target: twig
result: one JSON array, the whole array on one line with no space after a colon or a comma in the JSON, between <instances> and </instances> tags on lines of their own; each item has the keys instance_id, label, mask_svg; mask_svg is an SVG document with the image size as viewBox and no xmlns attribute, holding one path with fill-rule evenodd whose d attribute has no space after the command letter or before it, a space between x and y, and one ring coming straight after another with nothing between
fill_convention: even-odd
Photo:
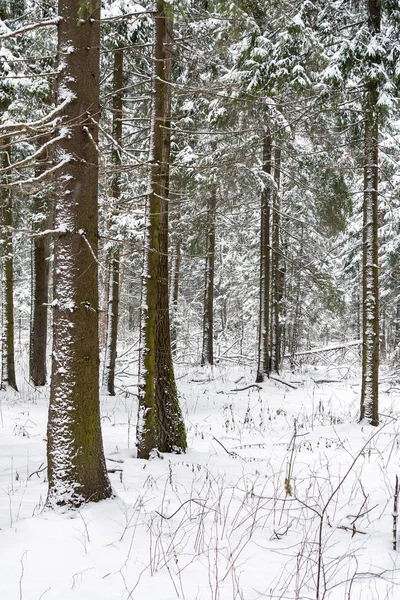
<instances>
[{"instance_id":1,"label":"twig","mask_svg":"<svg viewBox=\"0 0 400 600\"><path fill-rule=\"evenodd\" d=\"M193 499L188 499L187 501L183 502L179 508L173 513L169 516L166 516L162 514L156 510L155 512L162 518L166 520L170 520L172 518L180 511L183 506L191 502L197 504L203 508L206 508L206 505L201 503L200 501Z\"/></svg>"},{"instance_id":2,"label":"twig","mask_svg":"<svg viewBox=\"0 0 400 600\"><path fill-rule=\"evenodd\" d=\"M397 551L397 530L398 508L399 485L399 483L398 476L396 475L394 495L393 521L393 550Z\"/></svg>"},{"instance_id":3,"label":"twig","mask_svg":"<svg viewBox=\"0 0 400 600\"><path fill-rule=\"evenodd\" d=\"M351 531L352 533L352 538L357 533L364 535L366 535L366 532L363 532L356 529L355 525L354 525L351 527L343 525L337 527L340 529L347 531Z\"/></svg>"},{"instance_id":4,"label":"twig","mask_svg":"<svg viewBox=\"0 0 400 600\"><path fill-rule=\"evenodd\" d=\"M20 600L23 600L22 583L24 575L24 559L26 556L28 552L29 551L25 551L22 556L20 561L21 567L21 575L19 581L19 594Z\"/></svg>"},{"instance_id":5,"label":"twig","mask_svg":"<svg viewBox=\"0 0 400 600\"><path fill-rule=\"evenodd\" d=\"M99 264L98 258L96 256L88 239L87 238L85 233L84 230L80 229L78 232L84 240L87 245L92 256L96 263Z\"/></svg>"},{"instance_id":6,"label":"twig","mask_svg":"<svg viewBox=\"0 0 400 600\"><path fill-rule=\"evenodd\" d=\"M229 451L219 440L212 435L212 439L218 443L229 455L234 457L238 457L237 453Z\"/></svg>"},{"instance_id":7,"label":"twig","mask_svg":"<svg viewBox=\"0 0 400 600\"><path fill-rule=\"evenodd\" d=\"M46 465L42 467L42 466L44 463L42 462L38 470L33 472L28 476L28 481L33 475L37 474L39 478L39 473L43 472L47 467L47 465Z\"/></svg>"}]
</instances>

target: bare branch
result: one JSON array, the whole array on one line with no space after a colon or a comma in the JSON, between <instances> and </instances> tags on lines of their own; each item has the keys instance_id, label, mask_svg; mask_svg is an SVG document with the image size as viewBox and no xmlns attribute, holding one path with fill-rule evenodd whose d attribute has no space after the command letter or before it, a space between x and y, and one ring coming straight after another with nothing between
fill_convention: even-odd
<instances>
[{"instance_id":1,"label":"bare branch","mask_svg":"<svg viewBox=\"0 0 400 600\"><path fill-rule=\"evenodd\" d=\"M9 30L9 33L0 35L0 40L8 39L14 37L19 36L42 27L53 26L57 26L60 20L58 16L57 18L45 21L34 23L27 26L14 31Z\"/></svg>"}]
</instances>

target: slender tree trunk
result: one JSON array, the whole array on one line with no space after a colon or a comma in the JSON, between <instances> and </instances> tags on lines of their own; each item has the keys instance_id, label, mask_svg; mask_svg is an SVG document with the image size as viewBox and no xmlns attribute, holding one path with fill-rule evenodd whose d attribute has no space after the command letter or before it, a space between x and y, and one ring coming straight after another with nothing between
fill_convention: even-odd
<instances>
[{"instance_id":1,"label":"slender tree trunk","mask_svg":"<svg viewBox=\"0 0 400 600\"><path fill-rule=\"evenodd\" d=\"M300 325L302 309L302 280L303 252L304 230L303 225L301 228L300 245L297 269L296 274L296 293L295 308L293 320L292 334L290 341L290 366L293 371L295 367L295 355L298 350L300 330Z\"/></svg>"},{"instance_id":2,"label":"slender tree trunk","mask_svg":"<svg viewBox=\"0 0 400 600\"><path fill-rule=\"evenodd\" d=\"M380 316L380 329L381 333L380 346L380 361L385 361L387 357L387 342L386 319L386 311L384 307L383 309Z\"/></svg>"},{"instance_id":3,"label":"slender tree trunk","mask_svg":"<svg viewBox=\"0 0 400 600\"><path fill-rule=\"evenodd\" d=\"M179 282L180 278L181 256L181 241L180 236L176 239L175 252L175 256L173 273L172 280L172 316L171 339L171 348L176 351L178 332L177 333L178 326L177 319L177 315L179 296Z\"/></svg>"},{"instance_id":4,"label":"slender tree trunk","mask_svg":"<svg viewBox=\"0 0 400 600\"><path fill-rule=\"evenodd\" d=\"M145 347L142 353L141 380L139 391L139 409L137 433L138 458L148 458L153 448L157 448L162 452L181 451L186 450L186 434L179 403L173 368L170 335L168 276L168 202L169 180L171 92L172 57L173 26L172 7L163 0L157 0L155 20L155 35L154 58L155 69L154 86L154 101L152 125L152 145L151 192L149 196L149 209L147 235L147 251L145 270L146 276L144 280L143 337Z\"/></svg>"},{"instance_id":5,"label":"slender tree trunk","mask_svg":"<svg viewBox=\"0 0 400 600\"><path fill-rule=\"evenodd\" d=\"M48 235L39 235L33 238L32 247L32 288L31 311L30 346L29 372L32 383L36 386L45 386L47 375L46 357L47 343L48 315L50 239ZM40 233L51 228L51 218L49 194L45 192L36 195L34 199L34 214L42 216L36 225ZM47 151L45 152L36 168L36 174L39 175L47 169L50 158ZM48 138L39 139L40 144L44 143Z\"/></svg>"},{"instance_id":6,"label":"slender tree trunk","mask_svg":"<svg viewBox=\"0 0 400 600\"><path fill-rule=\"evenodd\" d=\"M69 132L58 145L57 154L67 160L59 171L55 210L54 285L54 304L52 370L48 430L48 472L49 488L47 504L50 508L56 505L78 506L89 501L97 501L111 496L112 492L106 469L101 435L99 401L98 274L98 156L97 148L99 107L100 8L92 9L79 0L59 0L58 58L59 62L58 101L71 97L63 112L63 125ZM65 48L74 48L73 52L65 52Z\"/></svg>"},{"instance_id":7,"label":"slender tree trunk","mask_svg":"<svg viewBox=\"0 0 400 600\"><path fill-rule=\"evenodd\" d=\"M280 262L280 269L279 280L280 286L279 290L280 306L280 345L279 364L279 368L282 368L283 359L286 349L286 339L287 335L286 326L286 316L287 318L286 309L287 286L286 267L287 245L287 240L285 234L287 230L288 222L287 216L281 219L280 236L280 245L281 249Z\"/></svg>"},{"instance_id":8,"label":"slender tree trunk","mask_svg":"<svg viewBox=\"0 0 400 600\"><path fill-rule=\"evenodd\" d=\"M214 182L211 187L211 192L209 199L207 221L208 234L207 235L207 255L205 281L205 285L203 323L203 339L201 365L209 364L214 365L214 351L213 347L214 331L214 290L215 268L215 241L216 219L216 208L217 186Z\"/></svg>"},{"instance_id":9,"label":"slender tree trunk","mask_svg":"<svg viewBox=\"0 0 400 600\"><path fill-rule=\"evenodd\" d=\"M397 289L396 312L395 322L394 337L394 347L396 360L400 360L400 271L397 267Z\"/></svg>"},{"instance_id":10,"label":"slender tree trunk","mask_svg":"<svg viewBox=\"0 0 400 600\"><path fill-rule=\"evenodd\" d=\"M272 365L275 372L279 374L281 360L282 332L281 316L282 307L283 293L282 264L281 232L280 213L280 190L281 168L281 149L276 145L274 155L274 177L276 185L276 190L274 194L273 213L273 266L272 264L273 279L272 283L273 287L273 308L274 314L273 327L274 331L273 340L273 356Z\"/></svg>"},{"instance_id":11,"label":"slender tree trunk","mask_svg":"<svg viewBox=\"0 0 400 600\"><path fill-rule=\"evenodd\" d=\"M2 258L2 354L1 383L2 387L10 386L17 391L15 370L14 347L14 315L13 292L13 235L11 229L13 225L13 198L11 189L3 188L1 192L1 216L3 231ZM7 168L10 164L11 142L11 138L7 138L2 141L5 148L2 154L2 159L1 163L3 168Z\"/></svg>"},{"instance_id":12,"label":"slender tree trunk","mask_svg":"<svg viewBox=\"0 0 400 600\"><path fill-rule=\"evenodd\" d=\"M379 176L378 159L379 135L378 112L378 92L376 80L367 82L365 102L364 157L364 201L363 224L363 314L362 318L363 332L362 378L360 420L364 420L374 426L379 425L378 398L379 350L379 301L378 268L378 180ZM368 0L369 20L370 33L374 36L380 32L381 13L380 8L380 0Z\"/></svg>"},{"instance_id":13,"label":"slender tree trunk","mask_svg":"<svg viewBox=\"0 0 400 600\"><path fill-rule=\"evenodd\" d=\"M119 313L120 276L120 252L118 248L114 248L111 252L108 281L107 321L105 353L105 364L103 382L103 386L111 396L115 396L115 370L117 354L118 321Z\"/></svg>"},{"instance_id":14,"label":"slender tree trunk","mask_svg":"<svg viewBox=\"0 0 400 600\"><path fill-rule=\"evenodd\" d=\"M108 304L109 296L109 284L110 280L111 260L111 252L109 249L106 253L105 259L104 278L100 285L102 298L101 302L101 310L99 320L99 346L101 351L105 348L107 337Z\"/></svg>"},{"instance_id":15,"label":"slender tree trunk","mask_svg":"<svg viewBox=\"0 0 400 600\"><path fill-rule=\"evenodd\" d=\"M269 342L270 336L269 332L270 326L270 233L271 225L270 221L271 205L271 187L270 182L264 182L264 188L262 193L261 204L260 245L260 269L259 320L258 363L256 381L262 382L266 373L269 377L270 369L270 353ZM266 130L264 134L263 147L263 172L270 176L271 172L272 151L271 148L271 136L269 130Z\"/></svg>"},{"instance_id":16,"label":"slender tree trunk","mask_svg":"<svg viewBox=\"0 0 400 600\"><path fill-rule=\"evenodd\" d=\"M117 352L118 323L119 317L120 279L120 249L117 245L111 252L107 309L107 329L106 342L104 383L111 397L115 395L115 371ZM112 164L115 169L115 173L113 177L112 186L113 210L118 209L118 205L121 194L121 185L120 176L121 156L120 149L123 143L122 130L123 91L123 49L119 48L114 51L113 104L113 139L115 143L112 153Z\"/></svg>"}]
</instances>

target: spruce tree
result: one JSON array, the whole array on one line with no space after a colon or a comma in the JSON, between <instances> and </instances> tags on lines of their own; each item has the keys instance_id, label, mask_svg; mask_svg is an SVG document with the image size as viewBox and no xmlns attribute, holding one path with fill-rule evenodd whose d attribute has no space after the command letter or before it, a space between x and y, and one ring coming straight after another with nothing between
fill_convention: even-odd
<instances>
[{"instance_id":1,"label":"spruce tree","mask_svg":"<svg viewBox=\"0 0 400 600\"><path fill-rule=\"evenodd\" d=\"M65 161L59 172L56 193L54 254L53 333L52 373L48 427L48 474L49 486L47 506L62 505L76 507L85 502L96 501L110 497L111 489L106 470L101 434L99 400L98 280L98 153L97 148L99 109L100 10L97 3L84 3L79 0L59 0L58 58L59 68L57 98L58 102L65 102L62 121L64 135L57 145L57 155Z\"/></svg>"}]
</instances>

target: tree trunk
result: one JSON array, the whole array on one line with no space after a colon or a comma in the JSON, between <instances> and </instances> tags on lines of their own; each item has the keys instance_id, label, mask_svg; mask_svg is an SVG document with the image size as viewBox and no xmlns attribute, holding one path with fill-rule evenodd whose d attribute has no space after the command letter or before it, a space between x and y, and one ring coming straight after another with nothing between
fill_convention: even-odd
<instances>
[{"instance_id":1,"label":"tree trunk","mask_svg":"<svg viewBox=\"0 0 400 600\"><path fill-rule=\"evenodd\" d=\"M14 315L13 292L13 235L11 229L13 225L13 200L12 191L4 187L1 192L1 217L3 230L2 259L2 355L1 384L3 388L9 386L17 390L15 370L14 349ZM10 165L11 141L10 137L3 140L4 149L1 163L3 168L7 168Z\"/></svg>"},{"instance_id":2,"label":"tree trunk","mask_svg":"<svg viewBox=\"0 0 400 600\"><path fill-rule=\"evenodd\" d=\"M106 338L104 384L111 396L115 396L115 369L117 353L117 345L119 310L120 286L120 249L117 245L111 252L107 308L107 330ZM123 91L123 49L119 48L114 51L113 104L113 139L115 143L112 153L112 164L115 169L112 185L113 210L118 209L118 205L121 194L121 185L120 176L121 156L120 149L123 143L122 130Z\"/></svg>"},{"instance_id":3,"label":"tree trunk","mask_svg":"<svg viewBox=\"0 0 400 600\"><path fill-rule=\"evenodd\" d=\"M301 228L300 245L296 275L296 283L295 281L296 291L295 310L293 319L292 332L289 351L290 355L290 366L293 372L295 368L295 356L299 345L300 325L302 309L302 282L303 254L304 232L304 228L302 224Z\"/></svg>"},{"instance_id":4,"label":"tree trunk","mask_svg":"<svg viewBox=\"0 0 400 600\"><path fill-rule=\"evenodd\" d=\"M50 240L48 235L39 235L33 238L32 247L32 288L31 311L30 346L29 368L30 378L34 386L45 386L47 375L46 357L47 343L48 315L49 287L49 274ZM40 215L40 221L35 224L38 228L39 233L51 228L50 202L48 192L36 194L34 201L34 215ZM50 158L48 152L44 152L36 169L36 174L39 175L47 169ZM38 140L40 144L44 143L48 138Z\"/></svg>"},{"instance_id":5,"label":"tree trunk","mask_svg":"<svg viewBox=\"0 0 400 600\"><path fill-rule=\"evenodd\" d=\"M364 200L363 223L363 306L362 325L363 330L362 381L360 419L376 426L379 424L378 401L379 349L379 297L378 274L378 178L379 174L378 159L379 130L378 117L378 96L377 81L371 80L366 85L365 112L364 147ZM380 31L380 0L368 0L369 20L369 28L372 36L376 36ZM372 70L377 65L370 65Z\"/></svg>"},{"instance_id":6,"label":"tree trunk","mask_svg":"<svg viewBox=\"0 0 400 600\"><path fill-rule=\"evenodd\" d=\"M264 181L264 188L262 193L261 204L260 245L260 274L259 315L258 362L256 382L262 382L266 373L269 377L270 369L270 356L269 339L270 335L269 331L270 325L270 238L271 186L270 182ZM269 130L266 130L264 134L263 147L263 172L270 176L272 155L271 144L271 136Z\"/></svg>"},{"instance_id":7,"label":"tree trunk","mask_svg":"<svg viewBox=\"0 0 400 600\"><path fill-rule=\"evenodd\" d=\"M171 346L172 350L176 351L177 344L178 330L177 315L179 295L179 284L181 261L181 240L179 236L176 242L175 249L175 254L174 267L172 281L172 316L171 339Z\"/></svg>"},{"instance_id":8,"label":"tree trunk","mask_svg":"<svg viewBox=\"0 0 400 600\"><path fill-rule=\"evenodd\" d=\"M57 155L69 160L58 172L55 214L54 281L54 305L52 371L48 428L48 472L49 488L47 504L50 508L58 505L77 506L90 501L97 501L111 496L112 492L106 469L101 435L99 401L98 274L98 157L97 149L99 105L100 8L92 9L78 0L59 0L58 58L59 62L58 101L71 97L63 113L63 125L69 132L58 145ZM65 48L74 48L73 52L65 52Z\"/></svg>"},{"instance_id":9,"label":"tree trunk","mask_svg":"<svg viewBox=\"0 0 400 600\"><path fill-rule=\"evenodd\" d=\"M170 338L168 277L168 207L170 140L171 85L167 83L171 81L172 67L172 7L163 0L157 0L157 8L155 18L155 35L154 58L155 69L154 84L154 100L152 126L152 144L151 191L149 197L147 237L147 249L144 284L143 337L145 347L142 352L141 365L141 384L139 390L139 408L137 432L138 458L148 458L153 448L166 452L175 451L184 451L186 447L186 434L179 404L173 368Z\"/></svg>"},{"instance_id":10,"label":"tree trunk","mask_svg":"<svg viewBox=\"0 0 400 600\"><path fill-rule=\"evenodd\" d=\"M397 267L397 288L398 292L396 302L396 315L395 320L394 341L394 347L396 360L400 360L400 272Z\"/></svg>"},{"instance_id":11,"label":"tree trunk","mask_svg":"<svg viewBox=\"0 0 400 600\"><path fill-rule=\"evenodd\" d=\"M275 372L279 374L281 359L282 335L281 311L282 311L283 290L284 282L282 266L281 230L280 217L280 190L281 168L281 148L276 145L274 155L274 177L276 185L276 189L274 194L273 211L273 262L272 266L273 304L274 321L273 319L273 347L272 366Z\"/></svg>"},{"instance_id":12,"label":"tree trunk","mask_svg":"<svg viewBox=\"0 0 400 600\"><path fill-rule=\"evenodd\" d=\"M214 182L211 187L211 193L209 197L207 224L208 233L207 238L207 254L205 280L204 307L203 318L203 340L201 361L201 365L209 364L213 366L214 362L213 340L214 338L214 290L215 268L215 242L217 185Z\"/></svg>"}]
</instances>

